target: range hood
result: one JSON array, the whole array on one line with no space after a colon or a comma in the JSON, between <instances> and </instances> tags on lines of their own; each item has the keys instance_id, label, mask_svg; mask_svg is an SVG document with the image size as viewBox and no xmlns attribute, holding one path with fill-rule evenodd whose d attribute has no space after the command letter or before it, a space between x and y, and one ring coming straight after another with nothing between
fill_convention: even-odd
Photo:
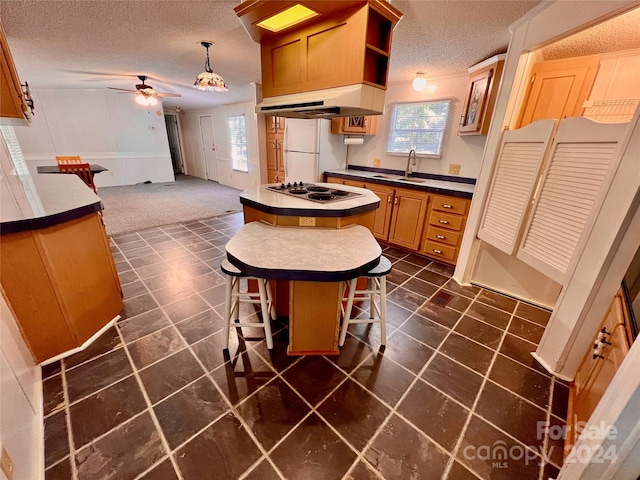
<instances>
[{"instance_id":1,"label":"range hood","mask_svg":"<svg viewBox=\"0 0 640 480\"><path fill-rule=\"evenodd\" d=\"M382 115L384 108L385 90L364 84L351 85L265 98L262 103L257 105L255 111L259 114L271 115L289 118L329 118L355 116Z\"/></svg>"}]
</instances>

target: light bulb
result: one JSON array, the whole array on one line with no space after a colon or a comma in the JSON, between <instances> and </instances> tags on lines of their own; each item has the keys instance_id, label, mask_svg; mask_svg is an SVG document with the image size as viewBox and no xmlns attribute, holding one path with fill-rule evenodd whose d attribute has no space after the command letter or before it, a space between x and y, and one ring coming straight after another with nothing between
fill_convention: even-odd
<instances>
[{"instance_id":1,"label":"light bulb","mask_svg":"<svg viewBox=\"0 0 640 480\"><path fill-rule=\"evenodd\" d=\"M416 77L413 81L413 89L416 91L421 91L425 89L427 84L427 80L424 76L424 73L420 72L416 73Z\"/></svg>"},{"instance_id":2,"label":"light bulb","mask_svg":"<svg viewBox=\"0 0 640 480\"><path fill-rule=\"evenodd\" d=\"M151 106L155 106L158 102L156 98L154 97L148 97L148 104Z\"/></svg>"},{"instance_id":3,"label":"light bulb","mask_svg":"<svg viewBox=\"0 0 640 480\"><path fill-rule=\"evenodd\" d=\"M140 94L136 96L136 99L135 99L138 104L145 106L149 105L149 103L148 99L144 95Z\"/></svg>"}]
</instances>

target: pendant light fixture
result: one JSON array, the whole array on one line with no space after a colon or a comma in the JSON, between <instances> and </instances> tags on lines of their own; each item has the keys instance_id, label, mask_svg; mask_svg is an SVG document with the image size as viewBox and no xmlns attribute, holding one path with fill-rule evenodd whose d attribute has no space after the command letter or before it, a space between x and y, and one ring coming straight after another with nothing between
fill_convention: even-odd
<instances>
[{"instance_id":1,"label":"pendant light fixture","mask_svg":"<svg viewBox=\"0 0 640 480\"><path fill-rule=\"evenodd\" d=\"M228 91L228 86L221 76L213 72L210 65L209 54L208 50L214 44L211 42L202 41L201 44L206 50L205 71L198 75L194 84L194 88L206 91Z\"/></svg>"}]
</instances>

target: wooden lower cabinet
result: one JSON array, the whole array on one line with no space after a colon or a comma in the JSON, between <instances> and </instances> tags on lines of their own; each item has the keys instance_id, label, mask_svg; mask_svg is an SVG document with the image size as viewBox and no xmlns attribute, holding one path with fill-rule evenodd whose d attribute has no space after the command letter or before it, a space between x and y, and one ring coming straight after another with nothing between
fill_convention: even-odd
<instances>
[{"instance_id":1,"label":"wooden lower cabinet","mask_svg":"<svg viewBox=\"0 0 640 480\"><path fill-rule=\"evenodd\" d=\"M375 193L380 199L380 204L376 212L372 231L378 240L407 249L452 265L456 263L470 205L470 199L428 193L423 191L404 188L396 188L381 184L327 176L327 182L366 188Z\"/></svg>"},{"instance_id":2,"label":"wooden lower cabinet","mask_svg":"<svg viewBox=\"0 0 640 480\"><path fill-rule=\"evenodd\" d=\"M99 214L95 213L51 227L0 235L0 273L2 292L18 323L23 336L36 364L81 346L122 311L123 305L121 288L108 240Z\"/></svg>"},{"instance_id":3,"label":"wooden lower cabinet","mask_svg":"<svg viewBox=\"0 0 640 480\"><path fill-rule=\"evenodd\" d=\"M429 201L429 195L421 192L402 189L396 189L393 204L393 211L391 215L391 221L388 241L392 244L412 250L418 250L420 245L421 237L428 205Z\"/></svg>"},{"instance_id":4,"label":"wooden lower cabinet","mask_svg":"<svg viewBox=\"0 0 640 480\"><path fill-rule=\"evenodd\" d=\"M570 387L570 392L564 452L565 456L569 453L580 432L580 428L588 421L607 389L630 347L630 343L627 334L628 315L623 294L620 290L614 298L609 310L605 316L601 328L595 337L591 348L587 351L583 360Z\"/></svg>"},{"instance_id":5,"label":"wooden lower cabinet","mask_svg":"<svg viewBox=\"0 0 640 480\"><path fill-rule=\"evenodd\" d=\"M375 213L373 229L372 230L375 237L386 242L388 240L395 192L393 188L375 184L369 184L364 188L367 188L377 195L380 199L380 204Z\"/></svg>"}]
</instances>

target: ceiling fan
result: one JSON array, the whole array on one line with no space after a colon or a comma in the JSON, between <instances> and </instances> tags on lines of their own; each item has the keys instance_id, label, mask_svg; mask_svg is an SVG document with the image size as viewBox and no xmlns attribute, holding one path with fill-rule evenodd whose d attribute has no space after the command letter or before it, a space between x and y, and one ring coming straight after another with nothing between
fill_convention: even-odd
<instances>
[{"instance_id":1,"label":"ceiling fan","mask_svg":"<svg viewBox=\"0 0 640 480\"><path fill-rule=\"evenodd\" d=\"M126 93L137 93L136 102L142 105L150 105L152 106L157 104L157 97L181 97L180 94L161 92L154 90L153 87L145 83L148 77L144 75L138 75L137 77L142 83L135 85L136 90L132 90L113 87L107 87L111 89Z\"/></svg>"}]
</instances>

